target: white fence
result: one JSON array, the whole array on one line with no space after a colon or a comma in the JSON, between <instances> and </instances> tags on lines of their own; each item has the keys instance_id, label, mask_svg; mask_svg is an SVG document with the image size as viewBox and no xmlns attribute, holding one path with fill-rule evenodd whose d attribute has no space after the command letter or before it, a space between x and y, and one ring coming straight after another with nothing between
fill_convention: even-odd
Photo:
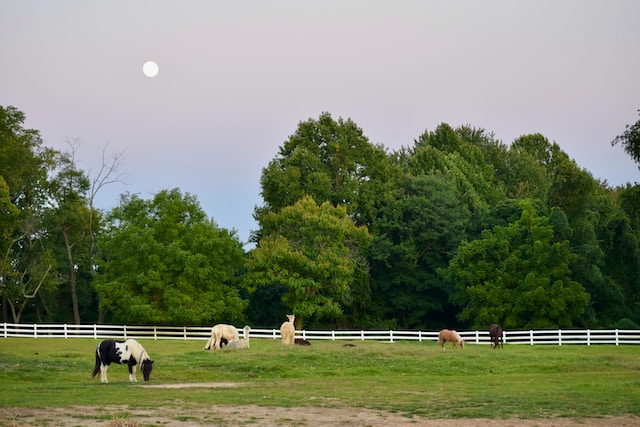
<instances>
[{"instance_id":1,"label":"white fence","mask_svg":"<svg viewBox=\"0 0 640 427\"><path fill-rule=\"evenodd\" d=\"M193 326L174 327L170 326L147 326L79 324L15 324L4 322L0 333L1 337L52 338L91 338L95 339L116 338L195 340L207 340L210 336L211 327ZM526 344L530 345L549 344L555 345L578 344L588 345L597 344L640 344L640 330L588 330L559 330L541 330L505 331L504 342L511 344ZM296 331L296 337L311 340L373 340L391 342L404 340L415 341L438 341L438 331L399 331L333 330L329 331L309 330ZM488 331L479 331L459 331L467 344L486 344L490 343ZM250 329L250 338L280 339L280 332L276 329Z\"/></svg>"}]
</instances>

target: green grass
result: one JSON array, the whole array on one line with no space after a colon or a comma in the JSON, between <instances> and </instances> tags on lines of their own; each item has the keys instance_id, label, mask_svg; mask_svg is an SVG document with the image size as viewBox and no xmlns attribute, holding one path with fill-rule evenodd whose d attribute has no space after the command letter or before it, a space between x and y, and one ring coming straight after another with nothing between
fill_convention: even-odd
<instances>
[{"instance_id":1,"label":"green grass","mask_svg":"<svg viewBox=\"0 0 640 427\"><path fill-rule=\"evenodd\" d=\"M252 404L263 406L298 407L310 406L364 408L392 411L407 416L422 416L432 418L522 418L628 416L640 416L640 346L581 345L547 346L507 345L502 349L492 350L489 345L469 345L463 350L441 350L435 343L352 341L353 347L344 347L345 341L314 341L310 347L285 347L275 340L253 339L249 350L205 352L201 349L205 341L140 340L155 361L150 384L213 382L233 382L241 385L231 388L146 388L139 372L137 385L129 383L126 366L112 365L109 371L109 384L101 384L98 377L91 378L97 339L0 338L0 408L20 408L67 407L79 405L130 405L138 408Z\"/></svg>"}]
</instances>

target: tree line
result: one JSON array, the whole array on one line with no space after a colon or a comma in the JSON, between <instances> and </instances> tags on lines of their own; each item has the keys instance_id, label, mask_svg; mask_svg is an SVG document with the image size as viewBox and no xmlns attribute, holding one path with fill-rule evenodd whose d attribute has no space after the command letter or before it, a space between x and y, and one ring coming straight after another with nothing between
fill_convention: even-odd
<instances>
[{"instance_id":1,"label":"tree line","mask_svg":"<svg viewBox=\"0 0 640 427\"><path fill-rule=\"evenodd\" d=\"M96 209L92 201L104 187L121 179L118 154L106 159L94 177L77 167L74 157L78 145L71 141L66 153L46 147L38 131L24 128L25 114L13 106L0 107L0 289L3 321L18 322L110 323L173 325L206 325L222 322L271 327L280 324L287 313L295 313L297 328L390 328L394 329L483 328L498 322L506 328L637 327L640 322L640 186L629 184L613 188L576 164L558 145L539 134L523 135L507 146L485 130L468 126L452 127L444 122L396 151L371 142L352 119L335 119L328 113L301 122L262 171L260 182L263 203L252 212L259 226L249 237L256 247L245 251L235 231L222 228L202 210L196 196L176 188L163 190L147 199L136 194L122 193L119 205L109 210ZM615 139L637 161L638 123Z\"/></svg>"}]
</instances>

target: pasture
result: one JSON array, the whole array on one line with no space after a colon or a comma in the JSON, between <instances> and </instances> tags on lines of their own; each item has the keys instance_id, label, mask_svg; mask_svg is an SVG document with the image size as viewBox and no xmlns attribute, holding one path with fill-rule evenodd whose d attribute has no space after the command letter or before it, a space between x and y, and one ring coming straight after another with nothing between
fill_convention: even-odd
<instances>
[{"instance_id":1,"label":"pasture","mask_svg":"<svg viewBox=\"0 0 640 427\"><path fill-rule=\"evenodd\" d=\"M449 342L444 352L436 342L313 341L311 346L283 346L279 340L251 339L251 349L202 351L203 341L139 340L154 361L154 368L149 382L129 383L126 365L112 365L109 371L109 384L103 384L91 375L95 360L94 350L99 340L44 338L0 338L0 409L0 422L7 423L7 417L17 417L21 409L49 408L64 412L65 408L87 407L85 419L127 418L136 410L159 408L174 414L177 423L189 407L193 413L207 413L207 408L226 406L252 406L287 408L304 413L304 408L356 408L384 411L412 420L464 418L517 419L536 419L620 417L639 417L640 410L640 346L582 345L547 346L509 345L493 350L490 345L467 344L464 349L452 350ZM99 407L119 408L106 414L98 411Z\"/></svg>"}]
</instances>

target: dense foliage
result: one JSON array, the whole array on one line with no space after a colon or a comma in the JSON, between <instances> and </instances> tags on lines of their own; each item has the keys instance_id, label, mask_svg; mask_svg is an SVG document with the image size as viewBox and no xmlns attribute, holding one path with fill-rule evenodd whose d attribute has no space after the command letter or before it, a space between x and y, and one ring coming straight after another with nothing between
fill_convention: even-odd
<instances>
[{"instance_id":1,"label":"dense foliage","mask_svg":"<svg viewBox=\"0 0 640 427\"><path fill-rule=\"evenodd\" d=\"M161 324L206 324L220 319L241 320L246 301L240 299L236 273L243 267L244 255L241 244L235 234L220 228L208 219L193 196L180 194L178 189L161 191L150 200L143 200L136 196L125 197L120 207L115 208L108 217L108 228L99 241L102 261L98 265L99 274L95 282L102 306L110 311L118 318L134 323Z\"/></svg>"},{"instance_id":2,"label":"dense foliage","mask_svg":"<svg viewBox=\"0 0 640 427\"><path fill-rule=\"evenodd\" d=\"M336 320L342 316L345 308L350 306L364 284L360 282L368 276L368 268L363 251L370 244L371 238L366 227L355 225L342 206L334 207L327 201L318 206L311 196L305 196L292 206L285 207L278 213L262 215L263 236L258 247L249 254L244 282L254 288L276 285L284 285L283 302L295 315L299 327L304 319L316 322L322 319Z\"/></svg>"},{"instance_id":3,"label":"dense foliage","mask_svg":"<svg viewBox=\"0 0 640 427\"><path fill-rule=\"evenodd\" d=\"M328 112L301 123L261 172L262 205L254 209L259 228L251 233L255 247L246 254L234 231L222 229L202 211L195 196L181 193L179 189L164 190L146 200L137 195L123 194L120 205L104 213L92 207L99 180L76 167L73 152L63 153L44 147L38 131L23 128L25 115L13 107L0 107L0 288L4 321L101 322L176 324L247 323L258 326L278 326L288 313L296 313L299 328L339 327L437 329L441 327L481 328L498 321L507 328L636 327L640 321L640 186L631 184L614 188L598 180L568 157L558 145L539 134L523 135L507 146L482 129L442 125L419 136L412 144L391 152L371 142L351 119L334 120ZM632 157L637 143L637 123L616 139Z\"/></svg>"}]
</instances>

